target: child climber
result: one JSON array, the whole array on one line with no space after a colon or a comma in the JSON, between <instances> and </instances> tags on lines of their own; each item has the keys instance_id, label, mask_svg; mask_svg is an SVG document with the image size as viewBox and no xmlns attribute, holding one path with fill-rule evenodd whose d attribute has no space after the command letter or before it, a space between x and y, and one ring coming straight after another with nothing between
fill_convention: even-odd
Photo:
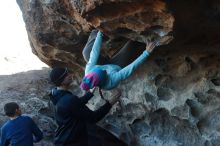
<instances>
[{"instance_id":1,"label":"child climber","mask_svg":"<svg viewBox=\"0 0 220 146\"><path fill-rule=\"evenodd\" d=\"M85 70L85 75L82 80L81 85L80 84L81 89L86 90L86 91L95 87L98 87L102 89L109 90L110 90L116 87L120 82L121 81L129 77L137 68L139 66L143 63L156 46L170 42L171 39L172 41L172 37L168 36L163 37L159 40L154 42L151 42L146 44L146 48L143 52L139 57L135 59L134 56L145 48L142 43L140 43L132 41L127 42L123 48L114 56L109 60L108 60L102 56L99 58L102 41L102 38L103 34L99 31L97 34L97 30L93 30L91 33L87 43L83 51L83 55L85 60L87 63ZM97 64L99 60L99 64L106 64L104 65L97 65ZM139 49L134 49L137 48Z\"/></svg>"}]
</instances>

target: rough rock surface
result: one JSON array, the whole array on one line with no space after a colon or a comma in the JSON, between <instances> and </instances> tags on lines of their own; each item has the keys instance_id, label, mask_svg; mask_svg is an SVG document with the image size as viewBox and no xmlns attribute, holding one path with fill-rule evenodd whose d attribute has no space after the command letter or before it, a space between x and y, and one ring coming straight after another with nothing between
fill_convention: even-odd
<instances>
[{"instance_id":1,"label":"rough rock surface","mask_svg":"<svg viewBox=\"0 0 220 146\"><path fill-rule=\"evenodd\" d=\"M205 0L166 1L150 0L141 1L131 0L113 0L109 1L101 0L40 0L42 1L34 0L29 1L25 0L17 0L23 14L30 42L34 53L44 62L51 66L58 65L63 65L71 67L80 75L85 63L82 58L81 52L89 33L92 28L97 28L105 33L110 39L105 44L103 54L110 55L118 49L115 46L122 43L128 39L132 39L140 42L144 42L157 36L156 30L162 30L167 33L173 30L174 40L171 44L157 48L147 61L128 79L122 82L119 87L123 92L120 103L114 107L109 115L102 121L99 124L125 142L129 145L152 146L176 146L180 145L187 146L203 145L208 146L216 146L220 144L220 124L219 120L220 116L220 52L219 48L220 34L220 2L216 0L205 1ZM103 103L97 96L90 104L90 108L95 108ZM30 109L34 110L45 105L41 103ZM109 41L112 46L108 47Z\"/></svg>"},{"instance_id":2,"label":"rough rock surface","mask_svg":"<svg viewBox=\"0 0 220 146\"><path fill-rule=\"evenodd\" d=\"M105 1L101 0L95 1L91 0L87 1L83 0L76 0L72 1L66 0L52 0L46 1L30 0L32 1L24 0L17 0L18 3L23 13L24 20L26 24L28 35L33 51L42 61L51 66L59 64L74 67L78 67L82 68L82 64L84 64L84 60L82 58L81 52L89 33L92 28L97 28L101 30L112 39L117 39L122 37L131 39L142 42L146 42L148 39L152 39L158 36L157 30L163 30L164 33L168 33L172 30L174 19L172 15L166 11L166 5L164 2L157 0L149 0L143 1L129 0L131 1L121 0ZM118 41L112 41L113 46Z\"/></svg>"}]
</instances>

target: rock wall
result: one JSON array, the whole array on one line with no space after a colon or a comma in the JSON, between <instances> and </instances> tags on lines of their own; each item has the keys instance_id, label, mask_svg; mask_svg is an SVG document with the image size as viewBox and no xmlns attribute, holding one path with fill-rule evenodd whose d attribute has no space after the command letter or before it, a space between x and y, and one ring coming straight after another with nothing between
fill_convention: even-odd
<instances>
[{"instance_id":1,"label":"rock wall","mask_svg":"<svg viewBox=\"0 0 220 146\"><path fill-rule=\"evenodd\" d=\"M170 13L166 12L166 3L156 0L138 1L134 0L126 1L104 1L100 0L96 1L82 1L56 0L43 1L33 0L30 1L26 0L17 0L18 3L23 13L24 20L26 24L28 35L33 51L42 61L51 66L59 64L82 69L82 65L85 63L81 56L82 49L87 39L89 33L92 28L96 28L102 30L109 38L113 47L118 41L112 40L121 38L120 41L130 39L142 42L145 42L149 39L158 37L158 33L156 30L162 30L166 34L172 30L174 18ZM109 50L115 50L119 48L110 48ZM106 54L110 54L108 50ZM151 15L145 15L149 13Z\"/></svg>"},{"instance_id":2,"label":"rock wall","mask_svg":"<svg viewBox=\"0 0 220 146\"><path fill-rule=\"evenodd\" d=\"M171 32L174 36L175 40L166 46L157 47L148 59L130 78L123 81L119 87L123 93L120 102L114 107L109 115L102 121L99 124L123 141L132 146L158 146L162 145L173 146L181 145L186 146L198 146L202 145L209 146L216 146L220 144L220 124L219 120L220 116L220 48L220 30L220 2L216 0L205 1L205 0L166 1L152 0L113 0L109 1L101 0L40 0L42 1L34 0L29 1L25 0L16 0L22 11L28 35L33 52L44 62L51 66L60 65L67 66L73 69L79 76L79 81L83 71L85 62L82 58L81 53L90 31L94 28L101 30L106 35L102 55L110 56L126 41L130 39L144 43L146 40L157 38L159 34L158 29L166 34ZM90 102L90 107L95 109L104 102L98 96ZM80 92L76 81L76 91Z\"/></svg>"},{"instance_id":3,"label":"rock wall","mask_svg":"<svg viewBox=\"0 0 220 146\"><path fill-rule=\"evenodd\" d=\"M149 58L148 62L139 68L137 72L131 77L123 82L119 88L124 92L120 103L117 108L118 110L113 115L109 115L102 124L103 124L105 128L114 133L123 140L129 143L132 146L135 141L136 145L146 146L179 145L190 146L211 145L215 146L219 145L220 139L219 134L219 130L220 123L218 122L220 105L220 87L219 82L220 78L220 61L218 46L185 45L160 48Z\"/></svg>"}]
</instances>

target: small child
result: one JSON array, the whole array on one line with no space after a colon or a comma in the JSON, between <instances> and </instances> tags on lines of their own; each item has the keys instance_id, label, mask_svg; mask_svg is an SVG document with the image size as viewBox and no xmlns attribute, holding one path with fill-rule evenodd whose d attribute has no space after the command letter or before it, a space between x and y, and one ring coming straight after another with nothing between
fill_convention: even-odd
<instances>
[{"instance_id":1,"label":"small child","mask_svg":"<svg viewBox=\"0 0 220 146\"><path fill-rule=\"evenodd\" d=\"M43 138L43 134L41 131L31 118L27 116L23 116L18 104L14 102L10 102L10 103L5 104L4 109L5 114L11 119L8 121L2 126L1 131L1 135L0 146L33 146L33 142L38 142Z\"/></svg>"},{"instance_id":2,"label":"small child","mask_svg":"<svg viewBox=\"0 0 220 146\"><path fill-rule=\"evenodd\" d=\"M102 89L109 90L116 88L121 81L129 77L148 57L155 47L169 43L173 38L170 36L162 36L165 34L161 34L161 37L156 40L152 42L149 42L145 45L141 43L129 40L120 51L111 58L109 59L103 59L103 56L100 56L101 47L103 34L100 31L94 30L91 33L87 43L83 50L83 54L84 58L87 63L85 69L85 75L82 80L80 88L87 91L95 87L98 87ZM137 58L134 56L138 56Z\"/></svg>"}]
</instances>

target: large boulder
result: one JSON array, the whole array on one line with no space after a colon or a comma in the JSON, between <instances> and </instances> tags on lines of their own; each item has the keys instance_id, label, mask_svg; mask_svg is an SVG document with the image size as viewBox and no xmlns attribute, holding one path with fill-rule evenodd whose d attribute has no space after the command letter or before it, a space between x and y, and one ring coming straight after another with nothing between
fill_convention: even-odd
<instances>
[{"instance_id":1,"label":"large boulder","mask_svg":"<svg viewBox=\"0 0 220 146\"><path fill-rule=\"evenodd\" d=\"M58 65L63 65L83 68L84 62L81 55L82 49L86 42L89 32L94 28L98 29L104 32L104 34L108 36L114 45L117 41L112 40L120 38L124 40L130 39L145 43L147 40L158 36L159 30L166 34L172 31L174 19L174 17L168 12L166 3L158 0L148 0L144 1L128 0L130 1L122 0L105 1L101 0L94 1L76 0L72 1L66 0L56 0L42 1L34 0L30 1L24 0L16 0L22 10L25 23L33 53L37 55L42 61L51 66Z\"/></svg>"},{"instance_id":2,"label":"large boulder","mask_svg":"<svg viewBox=\"0 0 220 146\"><path fill-rule=\"evenodd\" d=\"M219 120L220 112L220 62L219 58L220 52L219 46L220 30L220 2L216 0L207 1L203 0L194 1L190 0L179 1L139 0L46 0L16 0L22 11L33 53L50 66L56 66L58 65L67 66L73 69L77 75L79 80L81 79L85 63L81 53L90 32L94 28L101 30L106 35L103 47L103 55L111 56L114 52L118 50L124 42L130 39L143 43L150 39L158 38L159 32L173 34L174 38L173 42L165 46L157 47L145 63L130 77L122 82L119 87L122 91L122 96L120 102L113 108L108 116L98 124L129 145L147 146L182 145L186 146L205 145L215 146L219 145L220 139L220 124ZM90 108L95 109L103 103L98 94L89 104ZM44 103L35 104L35 98L26 101L34 104L31 110L38 110L38 107L43 107ZM76 81L75 90L77 94L81 91L78 87L79 82ZM109 96L107 91L104 95Z\"/></svg>"}]
</instances>

